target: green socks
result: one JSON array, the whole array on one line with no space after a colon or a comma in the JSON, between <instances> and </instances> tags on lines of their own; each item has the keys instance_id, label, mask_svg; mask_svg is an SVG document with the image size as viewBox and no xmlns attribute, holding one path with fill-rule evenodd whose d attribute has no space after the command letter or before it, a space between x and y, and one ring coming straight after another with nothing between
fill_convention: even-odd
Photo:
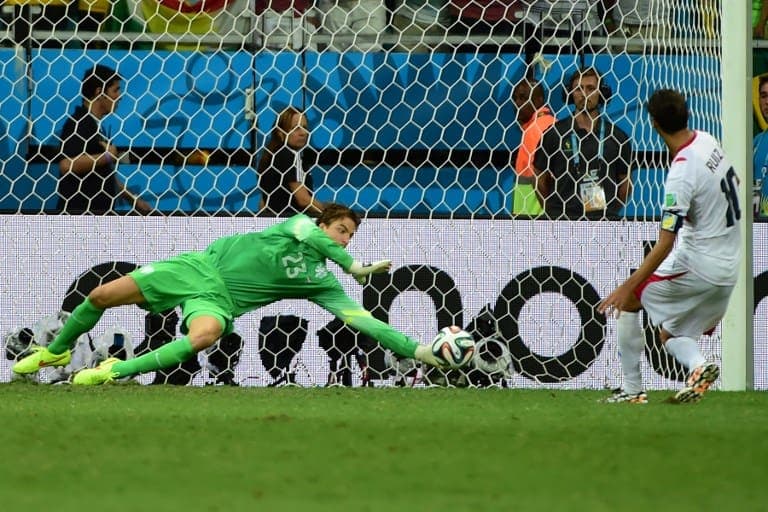
<instances>
[{"instance_id":1,"label":"green socks","mask_svg":"<svg viewBox=\"0 0 768 512\"><path fill-rule=\"evenodd\" d=\"M117 377L126 377L170 367L185 361L189 359L196 354L187 336L181 338L168 343L155 350L138 357L125 361L117 362L112 366L111 371L117 373Z\"/></svg>"},{"instance_id":2,"label":"green socks","mask_svg":"<svg viewBox=\"0 0 768 512\"><path fill-rule=\"evenodd\" d=\"M112 371L117 373L120 378L170 367L187 360L194 356L196 352L193 348L188 337L184 336L142 356L114 364ZM98 309L86 298L80 305L76 307L56 337L47 348L53 354L62 354L73 347L78 337L92 329L102 317L104 310Z\"/></svg>"},{"instance_id":3,"label":"green socks","mask_svg":"<svg viewBox=\"0 0 768 512\"><path fill-rule=\"evenodd\" d=\"M53 354L61 354L72 348L81 335L91 330L98 322L102 316L104 311L93 306L87 297L80 305L76 307L56 337L47 348Z\"/></svg>"}]
</instances>

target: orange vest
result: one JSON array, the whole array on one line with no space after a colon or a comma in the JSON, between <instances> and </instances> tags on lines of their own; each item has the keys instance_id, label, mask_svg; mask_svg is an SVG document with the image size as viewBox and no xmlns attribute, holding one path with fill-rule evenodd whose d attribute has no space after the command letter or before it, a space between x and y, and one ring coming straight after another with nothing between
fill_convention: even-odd
<instances>
[{"instance_id":1,"label":"orange vest","mask_svg":"<svg viewBox=\"0 0 768 512\"><path fill-rule=\"evenodd\" d=\"M555 118L551 113L548 107L544 106L535 111L531 119L522 126L523 131L521 144L517 156L515 168L516 174L520 177L526 177L530 178L534 177L533 161L535 153L541 140L543 133L555 122Z\"/></svg>"}]
</instances>

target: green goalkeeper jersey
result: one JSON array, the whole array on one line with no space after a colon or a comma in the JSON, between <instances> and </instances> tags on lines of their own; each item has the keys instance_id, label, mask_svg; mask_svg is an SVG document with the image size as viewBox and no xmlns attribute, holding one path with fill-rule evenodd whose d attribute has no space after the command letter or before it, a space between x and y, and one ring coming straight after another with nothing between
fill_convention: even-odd
<instances>
[{"instance_id":1,"label":"green goalkeeper jersey","mask_svg":"<svg viewBox=\"0 0 768 512\"><path fill-rule=\"evenodd\" d=\"M384 346L403 356L414 357L418 342L374 317L346 294L337 279L326 267L326 259L330 259L339 265L344 271L348 271L353 262L351 255L317 226L309 216L298 214L261 232L231 236L219 239L210 245L204 253L219 275L232 299L235 317L280 299L307 299L324 308L351 326L376 340Z\"/></svg>"},{"instance_id":2,"label":"green goalkeeper jersey","mask_svg":"<svg viewBox=\"0 0 768 512\"><path fill-rule=\"evenodd\" d=\"M234 235L216 240L205 251L184 253L172 258L143 266L130 273L146 301L141 306L156 313L181 306L185 326L193 319L202 315L208 315L219 319L225 332L231 332L233 320L243 314L282 299L306 299L324 308L345 322L398 354L408 357L414 356L418 342L374 317L358 303L348 296L337 279L326 267L326 258L336 262L345 271L349 270L355 260L306 215L300 214L260 232Z\"/></svg>"},{"instance_id":3,"label":"green goalkeeper jersey","mask_svg":"<svg viewBox=\"0 0 768 512\"><path fill-rule=\"evenodd\" d=\"M347 271L354 261L350 254L327 235L307 215L299 214L259 232L233 235L219 239L210 245L205 251L211 262L218 270L234 302L236 316L268 304L279 298L309 298L317 292L335 288L342 290L337 278L326 268L326 259L330 259Z\"/></svg>"}]
</instances>

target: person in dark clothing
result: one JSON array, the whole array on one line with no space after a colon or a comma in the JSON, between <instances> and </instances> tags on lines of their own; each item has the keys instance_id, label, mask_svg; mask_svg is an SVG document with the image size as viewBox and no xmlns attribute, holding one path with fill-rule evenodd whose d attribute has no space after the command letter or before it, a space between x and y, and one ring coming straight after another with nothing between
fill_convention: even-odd
<instances>
[{"instance_id":1,"label":"person in dark clothing","mask_svg":"<svg viewBox=\"0 0 768 512\"><path fill-rule=\"evenodd\" d=\"M567 83L567 102L576 105L573 115L555 123L543 136L533 161L536 177L536 193L547 215L550 219L584 219L595 220L616 218L630 195L632 164L633 160L630 140L622 130L610 122L601 110L611 94L610 89L602 83L602 78L593 67L576 72Z\"/></svg>"},{"instance_id":2,"label":"person in dark clothing","mask_svg":"<svg viewBox=\"0 0 768 512\"><path fill-rule=\"evenodd\" d=\"M118 150L100 130L100 120L115 109L121 93L121 77L112 69L103 65L96 65L84 74L81 90L83 102L64 123L61 134L62 147L59 163L60 178L58 185L58 210L70 214L112 214L117 201L122 198L140 213L148 213L153 209L147 202L129 192L117 175L115 168L119 155Z\"/></svg>"},{"instance_id":3,"label":"person in dark clothing","mask_svg":"<svg viewBox=\"0 0 768 512\"><path fill-rule=\"evenodd\" d=\"M288 216L301 213L317 216L324 210L324 204L313 197L311 174L304 169L301 153L308 143L309 135L308 124L305 115L293 107L287 107L279 116L268 143L260 159L258 168L260 189L262 193L260 204L260 212L267 215L278 216Z\"/></svg>"}]
</instances>

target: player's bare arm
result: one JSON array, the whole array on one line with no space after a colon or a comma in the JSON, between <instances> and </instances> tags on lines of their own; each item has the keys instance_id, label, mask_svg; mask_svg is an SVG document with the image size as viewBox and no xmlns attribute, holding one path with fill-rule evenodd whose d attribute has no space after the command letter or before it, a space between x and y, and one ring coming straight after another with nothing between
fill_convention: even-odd
<instances>
[{"instance_id":1,"label":"player's bare arm","mask_svg":"<svg viewBox=\"0 0 768 512\"><path fill-rule=\"evenodd\" d=\"M322 212L324 208L323 203L315 199L309 189L305 186L297 182L291 182L289 186L293 194L294 199L300 208L308 211L314 214L318 214Z\"/></svg>"},{"instance_id":2,"label":"player's bare arm","mask_svg":"<svg viewBox=\"0 0 768 512\"><path fill-rule=\"evenodd\" d=\"M617 192L618 198L622 204L626 204L627 200L631 195L631 187L632 189L631 180L631 174L626 174L628 175L623 176L619 184Z\"/></svg>"},{"instance_id":3,"label":"player's bare arm","mask_svg":"<svg viewBox=\"0 0 768 512\"><path fill-rule=\"evenodd\" d=\"M673 248L677 233L664 229L660 229L659 238L651 251L644 259L641 265L624 283L619 286L605 299L598 306L598 312L603 313L612 313L617 319L621 312L637 310L639 306L638 301L634 294L635 289L652 275Z\"/></svg>"},{"instance_id":4,"label":"player's bare arm","mask_svg":"<svg viewBox=\"0 0 768 512\"><path fill-rule=\"evenodd\" d=\"M152 209L151 205L147 202L139 197L135 195L127 188L125 184L118 180L118 189L122 198L126 200L135 210L143 214L151 213Z\"/></svg>"}]
</instances>

